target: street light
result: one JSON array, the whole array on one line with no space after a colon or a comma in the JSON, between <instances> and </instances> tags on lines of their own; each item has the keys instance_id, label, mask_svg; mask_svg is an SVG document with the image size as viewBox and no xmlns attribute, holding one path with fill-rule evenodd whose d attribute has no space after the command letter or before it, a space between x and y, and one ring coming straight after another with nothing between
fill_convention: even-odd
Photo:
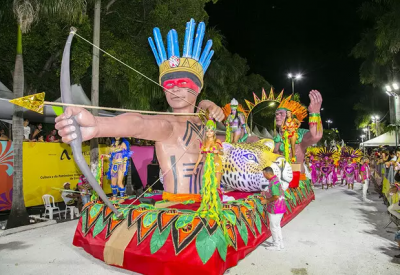
<instances>
[{"instance_id":1,"label":"street light","mask_svg":"<svg viewBox=\"0 0 400 275\"><path fill-rule=\"evenodd\" d=\"M365 156L365 151L364 138L367 136L364 135L359 136L361 137L362 141L362 143L364 154Z\"/></svg>"},{"instance_id":2,"label":"street light","mask_svg":"<svg viewBox=\"0 0 400 275\"><path fill-rule=\"evenodd\" d=\"M375 115L372 115L371 118L372 122L375 123L376 132L376 136L379 136L380 132L379 134L379 129L378 125L379 121L379 116Z\"/></svg>"},{"instance_id":3,"label":"street light","mask_svg":"<svg viewBox=\"0 0 400 275\"><path fill-rule=\"evenodd\" d=\"M397 95L396 92L397 91L400 89L399 85L397 84L399 83L391 83L393 84L389 84L385 86L385 89L387 93L392 95L394 95L392 94Z\"/></svg>"},{"instance_id":4,"label":"street light","mask_svg":"<svg viewBox=\"0 0 400 275\"><path fill-rule=\"evenodd\" d=\"M396 92L400 89L398 83L393 83L385 86L386 92L385 90L386 93L389 97L389 107L390 111L391 109L394 104L394 118L391 117L391 122L395 121L394 122L396 128L395 132L396 148L397 150L398 144L398 121L400 118L398 114L397 113L397 108L400 107L400 106L396 106L400 104L398 92ZM392 106L391 102L391 98L393 97L394 99L394 103Z\"/></svg>"},{"instance_id":5,"label":"street light","mask_svg":"<svg viewBox=\"0 0 400 275\"><path fill-rule=\"evenodd\" d=\"M289 80L290 78L292 82L292 94L294 94L294 84L295 80L299 80L302 79L303 75L302 77L302 74L299 73L295 75L291 73L289 73L288 76Z\"/></svg>"},{"instance_id":6,"label":"street light","mask_svg":"<svg viewBox=\"0 0 400 275\"><path fill-rule=\"evenodd\" d=\"M330 129L330 125L331 123L332 125L333 121L329 119L325 122L328 124L328 129Z\"/></svg>"},{"instance_id":7,"label":"street light","mask_svg":"<svg viewBox=\"0 0 400 275\"><path fill-rule=\"evenodd\" d=\"M366 133L366 137L369 139L367 140L371 139L370 136L370 131L369 124L367 127L362 130Z\"/></svg>"}]
</instances>

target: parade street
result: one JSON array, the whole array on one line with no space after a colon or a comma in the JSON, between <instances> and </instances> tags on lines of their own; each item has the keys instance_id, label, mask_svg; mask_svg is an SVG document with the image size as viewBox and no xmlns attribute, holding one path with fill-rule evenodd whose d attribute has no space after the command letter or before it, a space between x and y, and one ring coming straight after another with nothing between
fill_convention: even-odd
<instances>
[{"instance_id":1,"label":"parade street","mask_svg":"<svg viewBox=\"0 0 400 275\"><path fill-rule=\"evenodd\" d=\"M361 185L356 183L354 192L344 187L337 186L329 190L315 189L316 199L290 223L283 228L286 249L282 251L267 251L264 244L260 246L237 265L224 273L233 275L255 274L321 274L325 275L336 274L381 274L390 275L399 274L399 259L394 259L392 255L398 255L393 238L395 230L393 224L384 229L389 219L381 199L374 192L370 197L375 202L370 204L362 204L361 199ZM88 275L133 274L135 273L107 265L84 252L81 248L73 247L72 242L77 220L0 237L0 269L3 274L33 274L52 275L83 274Z\"/></svg>"}]
</instances>

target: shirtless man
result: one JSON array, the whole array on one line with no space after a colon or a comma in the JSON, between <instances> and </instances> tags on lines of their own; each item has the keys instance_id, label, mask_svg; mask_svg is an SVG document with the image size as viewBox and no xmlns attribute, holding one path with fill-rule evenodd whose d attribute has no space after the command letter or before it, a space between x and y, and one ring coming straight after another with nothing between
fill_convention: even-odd
<instances>
[{"instance_id":1,"label":"shirtless man","mask_svg":"<svg viewBox=\"0 0 400 275\"><path fill-rule=\"evenodd\" d=\"M94 116L88 111L82 108L74 107L68 107L63 114L56 118L56 127L63 142L68 143L77 138L71 117L75 118L81 129L83 142L94 138L119 136L124 137L130 137L156 141L155 145L157 156L163 175L164 191L172 194L199 194L202 173L193 174L193 170L200 151L199 144L203 136L204 128L199 118L195 116L151 115L145 115L128 113L113 117L100 117ZM166 99L169 105L173 109L173 113L194 113L196 100L203 86L203 75L208 66L202 65L202 69L198 69L202 61L197 61L190 56L182 57L172 56L167 60L162 58L162 51L158 50L155 54L160 67L160 83L164 88ZM204 110L209 109L211 117L220 122L225 118L222 109L212 102L205 100L199 103L198 107ZM192 67L183 66L191 63ZM160 31L155 28L155 34ZM150 45L154 46L151 40ZM199 166L199 171L203 168ZM206 60L209 64L210 59Z\"/></svg>"},{"instance_id":2,"label":"shirtless man","mask_svg":"<svg viewBox=\"0 0 400 275\"><path fill-rule=\"evenodd\" d=\"M301 142L295 146L296 158L296 163L303 163L305 154L308 147L312 145L317 143L322 137L323 133L322 129L318 131L318 127L322 127L320 124L320 126L315 123L309 123L309 131L305 133ZM318 116L320 115L321 106L322 102L322 97L320 93L316 90L312 90L309 94L310 102L308 109L309 114L314 114ZM285 122L287 110L281 109L278 108L275 114L276 116L276 124L279 129L278 135L282 135L283 133L281 130L283 123ZM275 148L274 153L282 154L284 153L280 150L281 142L277 142ZM304 173L304 166L301 166L301 173Z\"/></svg>"}]
</instances>

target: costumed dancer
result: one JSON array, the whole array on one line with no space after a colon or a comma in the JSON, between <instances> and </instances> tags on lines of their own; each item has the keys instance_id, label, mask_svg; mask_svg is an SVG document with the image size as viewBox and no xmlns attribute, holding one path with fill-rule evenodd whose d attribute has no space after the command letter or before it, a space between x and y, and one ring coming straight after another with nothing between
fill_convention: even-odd
<instances>
[{"instance_id":1,"label":"costumed dancer","mask_svg":"<svg viewBox=\"0 0 400 275\"><path fill-rule=\"evenodd\" d=\"M199 172L198 167L201 161L205 158L204 170L202 180L201 196L202 198L200 207L197 211L201 217L207 217L214 220L220 224L222 221L222 193L219 188L223 170L222 161L220 155L223 155L223 148L220 140L216 138L216 124L214 120L208 120L205 129L205 135L202 143L200 144L201 152L195 165L193 172L195 175Z\"/></svg>"},{"instance_id":2,"label":"costumed dancer","mask_svg":"<svg viewBox=\"0 0 400 275\"><path fill-rule=\"evenodd\" d=\"M339 176L340 174L341 180L341 185L345 184L344 183L345 175L345 169L344 169L347 164L347 159L346 159L342 157L341 157L339 162L338 171ZM343 151L343 148L342 149Z\"/></svg>"},{"instance_id":3,"label":"costumed dancer","mask_svg":"<svg viewBox=\"0 0 400 275\"><path fill-rule=\"evenodd\" d=\"M278 107L276 112L276 116L281 113L278 111L285 111L284 118L285 118L279 129L279 135L275 138L275 142L283 141L284 147L284 156L287 162L296 163L296 151L295 145L301 141L299 137L298 130L304 118L307 117L307 108L300 103L296 101L291 100L291 95L283 100ZM314 123L313 121L309 124ZM277 123L278 127L280 125Z\"/></svg>"},{"instance_id":4,"label":"costumed dancer","mask_svg":"<svg viewBox=\"0 0 400 275\"><path fill-rule=\"evenodd\" d=\"M312 176L314 184L315 185L320 185L321 183L321 162L316 158L314 158L313 163L313 172Z\"/></svg>"},{"instance_id":5,"label":"costumed dancer","mask_svg":"<svg viewBox=\"0 0 400 275\"><path fill-rule=\"evenodd\" d=\"M369 184L371 174L369 164L369 159L365 157L362 165L361 168L361 173L363 188L362 190L363 194L363 201L366 202L374 202L368 199L367 200L367 195Z\"/></svg>"},{"instance_id":6,"label":"costumed dancer","mask_svg":"<svg viewBox=\"0 0 400 275\"><path fill-rule=\"evenodd\" d=\"M312 179L312 165L310 159L310 157L308 156L306 156L304 163L303 162L305 174L307 179L311 181Z\"/></svg>"},{"instance_id":7,"label":"costumed dancer","mask_svg":"<svg viewBox=\"0 0 400 275\"><path fill-rule=\"evenodd\" d=\"M316 147L308 147L306 153L306 160L307 158L309 159L305 161L304 165L305 165L304 169L307 179L308 177L307 173L309 172L310 174L310 179L313 186L318 182L318 180L319 166L317 170L317 158L316 154L317 154L319 149Z\"/></svg>"},{"instance_id":8,"label":"costumed dancer","mask_svg":"<svg viewBox=\"0 0 400 275\"><path fill-rule=\"evenodd\" d=\"M112 200L116 200L118 196L119 191L119 197L121 198L119 202L121 203L124 201L125 193L125 187L123 181L124 177L127 175L129 162L129 158L131 157L132 153L130 149L130 145L128 141L123 138L117 137L112 140L111 148L111 152L109 156L110 160L109 171L108 169L107 175L108 179L111 179L111 187L113 195Z\"/></svg>"},{"instance_id":9,"label":"costumed dancer","mask_svg":"<svg viewBox=\"0 0 400 275\"><path fill-rule=\"evenodd\" d=\"M333 163L334 159L336 155L336 151L332 149L328 149L324 147L324 148L320 149L319 154L318 152L318 157L320 160L321 166L320 168L322 189L324 189L324 185L326 185L326 190L330 187L332 188L333 183L336 176L335 175L335 166Z\"/></svg>"},{"instance_id":10,"label":"costumed dancer","mask_svg":"<svg viewBox=\"0 0 400 275\"><path fill-rule=\"evenodd\" d=\"M358 149L356 150L350 147L346 147L346 148L342 154L343 157L347 160L347 164L344 167L344 176L347 186L348 184L348 189L354 189L354 182L358 180L359 178L358 164L362 156L362 152Z\"/></svg>"},{"instance_id":11,"label":"costumed dancer","mask_svg":"<svg viewBox=\"0 0 400 275\"><path fill-rule=\"evenodd\" d=\"M338 160L331 160L331 164L333 165L333 176L332 181L333 179L332 184L334 186L336 186L336 182L338 181L338 173L337 168L338 164Z\"/></svg>"},{"instance_id":12,"label":"costumed dancer","mask_svg":"<svg viewBox=\"0 0 400 275\"><path fill-rule=\"evenodd\" d=\"M354 190L354 183L356 179L356 173L357 167L356 163L353 163L351 158L347 158L347 163L344 168L344 175L347 186L348 184L348 189L350 189Z\"/></svg>"},{"instance_id":13,"label":"costumed dancer","mask_svg":"<svg viewBox=\"0 0 400 275\"><path fill-rule=\"evenodd\" d=\"M261 201L262 204L267 204L266 210L267 210L271 233L273 241L272 246L265 248L271 250L280 250L284 249L283 236L282 238L281 221L283 216L286 212L285 192L281 183L271 167L267 167L263 169L264 176L270 183L269 192L265 192L264 191L262 195L266 198Z\"/></svg>"},{"instance_id":14,"label":"costumed dancer","mask_svg":"<svg viewBox=\"0 0 400 275\"><path fill-rule=\"evenodd\" d=\"M225 140L226 142L235 143L241 143L246 141L248 137L248 134L246 128L246 120L245 116L242 112L238 110L238 105L239 105L238 101L234 98L233 98L230 104L230 106L231 112L227 118L225 123L226 125L226 136Z\"/></svg>"}]
</instances>

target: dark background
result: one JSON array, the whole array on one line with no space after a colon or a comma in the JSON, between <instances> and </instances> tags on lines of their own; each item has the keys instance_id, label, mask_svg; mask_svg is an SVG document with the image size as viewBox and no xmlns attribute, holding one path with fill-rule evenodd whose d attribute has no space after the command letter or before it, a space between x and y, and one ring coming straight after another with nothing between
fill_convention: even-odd
<instances>
[{"instance_id":1,"label":"dark background","mask_svg":"<svg viewBox=\"0 0 400 275\"><path fill-rule=\"evenodd\" d=\"M347 141L354 140L360 137L361 131L357 130L354 122L356 114L352 106L362 97L364 88L359 82L359 68L362 60L357 60L350 56L351 50L357 43L367 23L361 20L358 10L363 0L344 0L336 1L314 0L278 0L274 1L262 0L258 1L228 0L219 0L217 4L211 4L207 6L207 11L210 17L208 26L220 29L226 40L226 46L231 52L235 52L247 59L252 72L260 74L278 91L285 89L285 95L291 94L291 82L286 75L290 72L303 74L304 78L295 83L295 92L299 92L302 103L309 105L308 92L313 89L319 90L324 98L322 116L323 121L330 119L334 121L330 128L338 128L343 139ZM261 86L259 91L253 91L260 95ZM383 94L382 100L388 100ZM383 93L377 88L376 93ZM253 99L251 94L248 99Z\"/></svg>"}]
</instances>

